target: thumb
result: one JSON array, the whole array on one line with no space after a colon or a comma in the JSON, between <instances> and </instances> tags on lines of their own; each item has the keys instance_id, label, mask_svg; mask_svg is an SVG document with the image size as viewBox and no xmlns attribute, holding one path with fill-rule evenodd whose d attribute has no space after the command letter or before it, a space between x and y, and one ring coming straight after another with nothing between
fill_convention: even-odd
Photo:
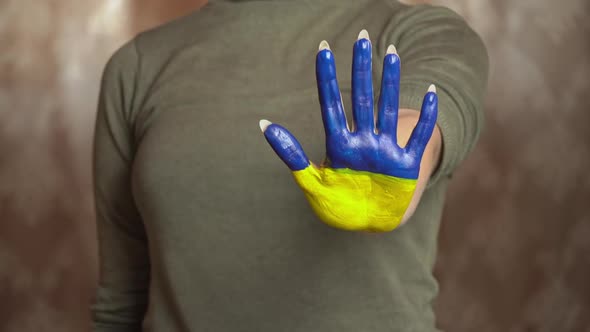
<instances>
[{"instance_id":1,"label":"thumb","mask_svg":"<svg viewBox=\"0 0 590 332\"><path fill-rule=\"evenodd\" d=\"M274 124L266 120L260 120L260 127L266 139L276 153L281 159L292 171L296 171L304 169L310 165L310 161L305 154L300 144L294 136L286 129L278 124Z\"/></svg>"}]
</instances>

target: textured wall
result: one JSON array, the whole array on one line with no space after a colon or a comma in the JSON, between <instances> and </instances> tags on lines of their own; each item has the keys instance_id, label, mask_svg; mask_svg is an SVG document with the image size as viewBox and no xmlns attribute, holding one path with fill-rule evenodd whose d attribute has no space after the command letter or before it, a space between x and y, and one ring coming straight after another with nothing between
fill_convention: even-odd
<instances>
[{"instance_id":1,"label":"textured wall","mask_svg":"<svg viewBox=\"0 0 590 332\"><path fill-rule=\"evenodd\" d=\"M437 307L441 326L451 331L573 331L590 332L590 185L590 106L587 95L590 91L590 4L589 0L533 1L435 0L462 13L488 44L492 68L487 106L487 128L477 149L457 173L450 193L440 236L440 255L436 271L441 283L441 294ZM0 238L0 332L86 331L89 317L87 310L97 274L90 175L90 155L91 139L100 72L110 53L136 32L198 7L199 0L101 0L85 1L63 0L2 0L0 8Z\"/></svg>"},{"instance_id":2,"label":"textured wall","mask_svg":"<svg viewBox=\"0 0 590 332\"><path fill-rule=\"evenodd\" d=\"M450 193L440 238L440 253L437 269L441 282L441 296L437 307L442 326L454 331L590 331L590 177L586 174L590 166L590 43L590 0L549 1L545 0L521 1L446 0L440 2L462 13L486 41L491 59L491 75L487 106L487 129L478 148L457 174Z\"/></svg>"}]
</instances>

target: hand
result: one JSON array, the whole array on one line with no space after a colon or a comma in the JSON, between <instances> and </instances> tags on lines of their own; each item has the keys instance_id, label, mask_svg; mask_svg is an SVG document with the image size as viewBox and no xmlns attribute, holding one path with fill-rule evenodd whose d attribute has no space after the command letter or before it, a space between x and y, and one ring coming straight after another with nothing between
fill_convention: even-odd
<instances>
[{"instance_id":1,"label":"hand","mask_svg":"<svg viewBox=\"0 0 590 332\"><path fill-rule=\"evenodd\" d=\"M312 208L321 220L328 225L345 230L383 232L393 230L399 225L412 198L419 173L422 156L435 127L438 110L436 90L432 84L424 99L418 122L405 146L401 148L397 143L397 130L400 75L400 60L393 45L389 46L384 61L376 127L374 120L371 43L367 32L362 30L353 48L352 82L353 128L349 129L346 120L337 79L334 57L326 41L321 41L316 60L316 74L319 98L326 137L326 158L319 167L310 162L296 138L283 127L265 120L260 120L260 127L272 148L291 170L297 182L305 194Z\"/></svg>"}]
</instances>

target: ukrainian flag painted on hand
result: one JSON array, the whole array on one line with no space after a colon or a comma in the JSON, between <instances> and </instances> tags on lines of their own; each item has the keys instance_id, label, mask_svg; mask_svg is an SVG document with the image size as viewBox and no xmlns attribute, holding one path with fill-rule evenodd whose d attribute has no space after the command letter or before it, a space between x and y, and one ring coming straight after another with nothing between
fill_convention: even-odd
<instances>
[{"instance_id":1,"label":"ukrainian flag painted on hand","mask_svg":"<svg viewBox=\"0 0 590 332\"><path fill-rule=\"evenodd\" d=\"M336 75L334 56L326 41L321 42L316 61L316 71L319 99L326 137L326 159L319 168L308 159L296 138L286 128L265 120L260 121L261 129L272 148L291 170L296 181L304 193L314 211L323 222L336 228L353 231L385 232L393 230L400 224L415 191L422 155L435 127L437 115L437 96L432 85L424 99L419 120L404 148L397 145L397 130L400 71L400 60L393 45L389 47L384 60L376 130L373 109L372 58L371 43L367 32L362 30L353 48L352 83L353 129L348 128Z\"/></svg>"}]
</instances>

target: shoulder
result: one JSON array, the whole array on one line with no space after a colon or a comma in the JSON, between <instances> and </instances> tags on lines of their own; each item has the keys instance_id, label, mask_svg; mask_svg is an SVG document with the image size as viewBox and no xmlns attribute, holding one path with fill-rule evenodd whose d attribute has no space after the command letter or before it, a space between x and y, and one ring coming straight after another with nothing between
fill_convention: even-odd
<instances>
[{"instance_id":1,"label":"shoulder","mask_svg":"<svg viewBox=\"0 0 590 332\"><path fill-rule=\"evenodd\" d=\"M219 10L210 3L194 11L158 26L139 33L134 39L138 52L142 58L155 58L164 57L186 47L199 42L205 38L214 24L219 21Z\"/></svg>"}]
</instances>

